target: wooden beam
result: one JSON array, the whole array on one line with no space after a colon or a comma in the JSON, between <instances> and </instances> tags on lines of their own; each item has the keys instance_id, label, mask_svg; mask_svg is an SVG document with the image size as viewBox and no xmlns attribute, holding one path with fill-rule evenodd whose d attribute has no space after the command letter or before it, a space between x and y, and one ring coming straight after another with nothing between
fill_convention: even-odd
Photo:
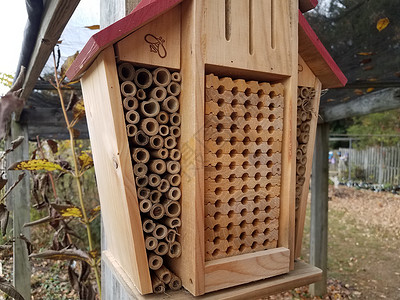
<instances>
[{"instance_id":1,"label":"wooden beam","mask_svg":"<svg viewBox=\"0 0 400 300\"><path fill-rule=\"evenodd\" d=\"M299 0L299 8L302 13L304 13L315 8L318 4L318 0Z\"/></svg>"},{"instance_id":2,"label":"wooden beam","mask_svg":"<svg viewBox=\"0 0 400 300\"><path fill-rule=\"evenodd\" d=\"M57 0L46 1L46 7L44 11L40 28L35 47L33 51L29 66L26 66L27 70L23 87L24 89L22 93L21 98L27 99L31 93L36 83L38 78L44 67L53 49L65 27L80 1L81 0L71 0L69 1Z\"/></svg>"},{"instance_id":3,"label":"wooden beam","mask_svg":"<svg viewBox=\"0 0 400 300\"><path fill-rule=\"evenodd\" d=\"M322 280L310 286L310 291L314 296L321 296L326 294L327 282L327 258L328 236L328 184L329 166L328 162L329 144L329 124L327 123L317 125L315 148L312 167L311 196L311 216L310 239L310 263L323 270Z\"/></svg>"},{"instance_id":4,"label":"wooden beam","mask_svg":"<svg viewBox=\"0 0 400 300\"><path fill-rule=\"evenodd\" d=\"M108 26L127 15L139 4L140 0L116 0L112 1L106 0L100 0L100 26L102 29Z\"/></svg>"},{"instance_id":5,"label":"wooden beam","mask_svg":"<svg viewBox=\"0 0 400 300\"><path fill-rule=\"evenodd\" d=\"M400 88L393 89L385 89L367 94L359 97L356 99L347 103L341 103L336 105L321 107L320 110L320 122L330 122L351 117L364 115L372 113L381 112L400 108Z\"/></svg>"},{"instance_id":6,"label":"wooden beam","mask_svg":"<svg viewBox=\"0 0 400 300\"><path fill-rule=\"evenodd\" d=\"M30 222L30 196L29 171L25 171L25 176L22 180L14 189L10 195L6 205L12 211L13 227L13 236L15 240L13 251L13 283L18 292L26 299L30 299L30 286L31 268L28 256L27 243L21 238L21 234L28 239L30 239L30 232L29 228L24 228L24 224ZM11 120L11 136L7 136L7 143L9 147L11 141L21 136L25 138L22 144L7 157L7 166L9 166L15 162L29 159L29 146L26 127L22 125L14 120ZM8 171L8 186L12 185L17 179L19 175L19 171Z\"/></svg>"}]
</instances>

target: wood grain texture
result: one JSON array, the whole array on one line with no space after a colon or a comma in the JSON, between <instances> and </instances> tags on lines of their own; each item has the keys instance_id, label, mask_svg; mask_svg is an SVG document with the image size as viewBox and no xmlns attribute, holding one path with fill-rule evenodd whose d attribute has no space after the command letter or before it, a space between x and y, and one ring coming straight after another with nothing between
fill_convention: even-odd
<instances>
[{"instance_id":1,"label":"wood grain texture","mask_svg":"<svg viewBox=\"0 0 400 300\"><path fill-rule=\"evenodd\" d=\"M152 289L146 254L137 198L131 158L126 134L122 103L113 48L109 47L103 51L81 80L89 132L90 135L101 206L107 240L108 249L120 265L124 267L124 272L143 294L151 293Z\"/></svg>"},{"instance_id":2,"label":"wood grain texture","mask_svg":"<svg viewBox=\"0 0 400 300\"><path fill-rule=\"evenodd\" d=\"M239 256L221 259L213 261L207 262L205 268L205 272L206 276L205 285L206 292L209 292L249 282L274 276L288 272L289 260L290 259L289 250L284 248L277 248L269 250L261 251L256 253L246 254Z\"/></svg>"},{"instance_id":3,"label":"wood grain texture","mask_svg":"<svg viewBox=\"0 0 400 300\"><path fill-rule=\"evenodd\" d=\"M149 23L137 30L132 34L120 41L116 45L116 50L119 60L124 61L128 61L148 65L176 69L180 69L180 34L181 30L180 23L181 23L180 6L178 5ZM166 51L166 57L161 57L157 52L151 51L150 45L145 39L147 34L150 34L157 38L161 37L165 41L162 46L164 46Z\"/></svg>"},{"instance_id":4,"label":"wood grain texture","mask_svg":"<svg viewBox=\"0 0 400 300\"><path fill-rule=\"evenodd\" d=\"M301 57L299 54L298 60L298 64L299 68L298 73L298 86L314 87L315 81L316 76L314 74L308 66Z\"/></svg>"},{"instance_id":5,"label":"wood grain texture","mask_svg":"<svg viewBox=\"0 0 400 300\"><path fill-rule=\"evenodd\" d=\"M201 30L203 5L202 1L186 0L182 5L182 15L186 17L182 18L182 43L181 56L182 62L181 66L182 84L180 109L181 117L181 144L180 148L182 153L181 166L182 181L181 185L182 191L182 211L181 216L182 224L180 236L183 251L181 257L177 259L171 267L172 271L182 279L182 285L194 295L204 294L204 206L204 171L203 167L204 157L204 68L201 47Z\"/></svg>"},{"instance_id":6,"label":"wood grain texture","mask_svg":"<svg viewBox=\"0 0 400 300\"><path fill-rule=\"evenodd\" d=\"M289 1L281 1L259 0L252 1L246 0L240 0L230 1L230 8L225 6L225 1L221 0L207 0L205 14L205 32L213 32L205 37L205 63L220 67L238 68L248 70L265 72L282 75L290 75L292 67L291 58L295 52L291 49L289 27Z\"/></svg>"},{"instance_id":7,"label":"wood grain texture","mask_svg":"<svg viewBox=\"0 0 400 300\"><path fill-rule=\"evenodd\" d=\"M347 81L345 76L332 58L300 11L299 10L298 16L299 16L298 20L299 24L298 28L299 50L298 52L315 75L322 83L322 88L330 88L341 87L345 85Z\"/></svg>"},{"instance_id":8,"label":"wood grain texture","mask_svg":"<svg viewBox=\"0 0 400 300\"><path fill-rule=\"evenodd\" d=\"M301 251L305 220L307 203L308 198L310 181L312 166L312 160L314 152L315 144L316 131L318 119L317 115L313 114L310 124L309 140L307 144L306 153L307 158L306 169L304 176L305 180L302 186L302 192L300 196L300 201L298 209L296 211L295 248L295 258L300 257ZM319 111L319 107L322 83L316 77L314 85L315 92L316 91L314 100L312 102L312 109L315 113Z\"/></svg>"},{"instance_id":9,"label":"wood grain texture","mask_svg":"<svg viewBox=\"0 0 400 300\"><path fill-rule=\"evenodd\" d=\"M84 72L90 65L101 51L115 43L154 19L158 16L179 4L183 0L142 0L139 4L129 15L112 24L106 28L92 36L82 50L68 70L66 75L70 80L74 80Z\"/></svg>"}]
</instances>

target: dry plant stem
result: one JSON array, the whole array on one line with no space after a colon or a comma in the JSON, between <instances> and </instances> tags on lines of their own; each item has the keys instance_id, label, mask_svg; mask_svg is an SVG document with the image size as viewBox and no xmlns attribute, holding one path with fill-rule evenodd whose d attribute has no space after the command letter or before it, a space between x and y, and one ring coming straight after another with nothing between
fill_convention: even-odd
<instances>
[{"instance_id":1,"label":"dry plant stem","mask_svg":"<svg viewBox=\"0 0 400 300\"><path fill-rule=\"evenodd\" d=\"M78 193L83 219L87 232L87 234L90 254L94 250L93 245L91 232L89 219L88 219L83 199L82 188L81 184L80 179L81 174L78 167L78 163L75 151L75 141L74 137L73 128L68 118L63 97L61 90L59 79L57 75L56 61L54 51L53 53L54 68L55 80L56 88L59 96L64 117L66 123L70 138L70 145L74 167L73 176L77 185ZM100 298L101 300L101 284L99 271L95 262L91 266L94 270Z\"/></svg>"}]
</instances>

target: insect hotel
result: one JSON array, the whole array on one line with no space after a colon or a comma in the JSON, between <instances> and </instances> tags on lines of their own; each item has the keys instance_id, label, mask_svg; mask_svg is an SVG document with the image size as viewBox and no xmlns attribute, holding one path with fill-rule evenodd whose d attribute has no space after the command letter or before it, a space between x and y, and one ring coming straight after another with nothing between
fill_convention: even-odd
<instances>
[{"instance_id":1,"label":"insect hotel","mask_svg":"<svg viewBox=\"0 0 400 300\"><path fill-rule=\"evenodd\" d=\"M144 0L127 16L101 31L91 38L66 74L71 79L81 79L108 249L102 253L103 258L125 285L143 295L184 288L195 296L211 293L211 297L259 296L319 280L322 271L295 260L299 257L302 238L321 88L341 86L346 80L298 9L298 0L196 0Z\"/></svg>"}]
</instances>

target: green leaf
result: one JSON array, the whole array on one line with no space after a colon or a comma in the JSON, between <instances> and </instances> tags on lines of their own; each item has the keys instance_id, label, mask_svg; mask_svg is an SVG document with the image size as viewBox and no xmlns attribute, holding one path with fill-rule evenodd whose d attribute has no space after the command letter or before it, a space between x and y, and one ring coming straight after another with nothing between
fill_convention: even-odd
<instances>
[{"instance_id":1,"label":"green leaf","mask_svg":"<svg viewBox=\"0 0 400 300\"><path fill-rule=\"evenodd\" d=\"M12 165L7 169L10 170L30 170L28 171L40 170L53 171L57 170L62 171L66 171L66 170L62 168L62 166L56 163L48 161L49 160L43 159L36 159L32 160L29 160L17 162Z\"/></svg>"}]
</instances>

